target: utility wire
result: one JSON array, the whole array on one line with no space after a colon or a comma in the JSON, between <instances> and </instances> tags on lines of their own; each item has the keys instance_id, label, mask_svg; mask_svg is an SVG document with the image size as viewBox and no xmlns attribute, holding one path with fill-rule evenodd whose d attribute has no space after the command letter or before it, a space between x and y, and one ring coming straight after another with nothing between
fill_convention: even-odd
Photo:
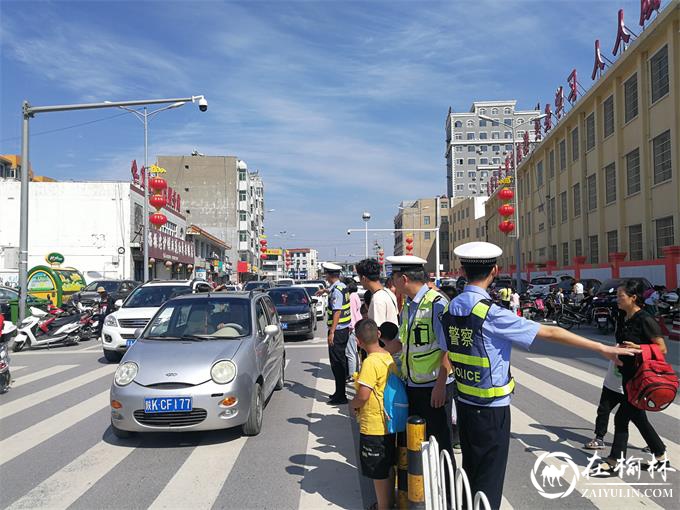
<instances>
[{"instance_id":1,"label":"utility wire","mask_svg":"<svg viewBox=\"0 0 680 510\"><path fill-rule=\"evenodd\" d=\"M118 113L118 114L94 120L77 124L72 125L34 133L31 133L31 137L33 137L48 134L67 130L109 120L129 114L128 112ZM16 136L0 139L3 143L4 141L20 139L22 136Z\"/></svg>"}]
</instances>

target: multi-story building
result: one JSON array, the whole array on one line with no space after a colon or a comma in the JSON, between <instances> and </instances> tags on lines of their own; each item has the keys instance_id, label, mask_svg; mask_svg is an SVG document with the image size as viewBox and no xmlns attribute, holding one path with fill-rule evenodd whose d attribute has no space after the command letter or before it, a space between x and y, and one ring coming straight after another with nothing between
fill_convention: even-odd
<instances>
[{"instance_id":1,"label":"multi-story building","mask_svg":"<svg viewBox=\"0 0 680 510\"><path fill-rule=\"evenodd\" d=\"M394 255L403 255L407 253L405 241L410 234L414 242L411 254L427 260L426 269L428 273L434 273L436 269L436 234L437 220L439 220L440 242L440 265L445 271L449 263L449 223L450 219L449 210L449 199L445 197L437 197L403 201L399 204L399 210L394 219L394 229L410 229L406 231L396 231L394 242ZM416 229L434 229L431 231L416 231ZM439 203L439 212L436 210Z\"/></svg>"},{"instance_id":2,"label":"multi-story building","mask_svg":"<svg viewBox=\"0 0 680 510\"><path fill-rule=\"evenodd\" d=\"M531 142L534 140L533 124L528 121L539 113L534 110L522 111L516 110L516 101L484 101L474 102L468 112L456 113L450 108L446 120L446 139L447 193L449 197L470 197L486 196L487 181L505 160L505 155L513 150L513 135L512 126L515 125L515 142L520 143L528 130ZM499 120L494 122L479 118L480 114Z\"/></svg>"},{"instance_id":3,"label":"multi-story building","mask_svg":"<svg viewBox=\"0 0 680 510\"><path fill-rule=\"evenodd\" d=\"M188 240L193 240L195 254L193 268L193 276L197 278L221 283L226 281L230 281L233 268L232 264L227 253L230 247L224 242L196 225L189 225L186 232Z\"/></svg>"},{"instance_id":4,"label":"multi-story building","mask_svg":"<svg viewBox=\"0 0 680 510\"><path fill-rule=\"evenodd\" d=\"M447 268L448 271L454 271L456 267L457 261L453 254L454 249L461 244L474 241L486 241L486 229L485 206L488 197L453 198L449 213L450 217L448 239L449 237L449 259L451 263Z\"/></svg>"},{"instance_id":5,"label":"multi-story building","mask_svg":"<svg viewBox=\"0 0 680 510\"><path fill-rule=\"evenodd\" d=\"M647 277L653 282L675 287L679 284L677 266L680 262L680 149L680 4L674 1L658 15L591 87L521 163L518 169L519 232L523 270L562 270L585 277L603 278L638 274ZM498 192L487 202L488 238L505 250L500 263L510 270L514 264L514 239L498 231Z\"/></svg>"},{"instance_id":6,"label":"multi-story building","mask_svg":"<svg viewBox=\"0 0 680 510\"><path fill-rule=\"evenodd\" d=\"M290 264L288 268L288 277L298 279L318 279L318 254L317 250L309 248L295 248L286 250L289 254Z\"/></svg>"},{"instance_id":7,"label":"multi-story building","mask_svg":"<svg viewBox=\"0 0 680 510\"><path fill-rule=\"evenodd\" d=\"M183 192L183 208L189 222L200 225L203 229L230 246L228 253L230 260L245 262L236 267L259 267L259 238L263 235L264 207L264 189L261 177L258 172L249 172L246 163L233 156L158 156L158 164L167 170L166 176L170 185Z\"/></svg>"}]
</instances>

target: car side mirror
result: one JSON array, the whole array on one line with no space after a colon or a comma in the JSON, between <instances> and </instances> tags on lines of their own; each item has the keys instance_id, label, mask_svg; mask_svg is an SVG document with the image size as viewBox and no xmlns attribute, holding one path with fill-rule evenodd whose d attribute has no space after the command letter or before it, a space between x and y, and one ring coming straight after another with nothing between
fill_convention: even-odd
<instances>
[{"instance_id":1,"label":"car side mirror","mask_svg":"<svg viewBox=\"0 0 680 510\"><path fill-rule=\"evenodd\" d=\"M274 324L270 325L267 325L264 330L265 335L269 337L276 336L279 332L279 326Z\"/></svg>"},{"instance_id":2,"label":"car side mirror","mask_svg":"<svg viewBox=\"0 0 680 510\"><path fill-rule=\"evenodd\" d=\"M122 307L123 301L122 299L119 299L114 302L114 306L116 309L120 309Z\"/></svg>"},{"instance_id":3,"label":"car side mirror","mask_svg":"<svg viewBox=\"0 0 680 510\"><path fill-rule=\"evenodd\" d=\"M134 335L135 339L136 339L140 338L144 330L143 328L137 328L136 330L135 328Z\"/></svg>"}]
</instances>

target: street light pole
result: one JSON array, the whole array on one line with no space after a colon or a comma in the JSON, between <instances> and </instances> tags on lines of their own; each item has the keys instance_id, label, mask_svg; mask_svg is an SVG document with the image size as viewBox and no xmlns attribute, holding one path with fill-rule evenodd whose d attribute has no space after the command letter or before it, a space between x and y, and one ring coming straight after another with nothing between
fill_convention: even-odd
<instances>
[{"instance_id":1,"label":"street light pole","mask_svg":"<svg viewBox=\"0 0 680 510\"><path fill-rule=\"evenodd\" d=\"M366 212L362 213L362 218L365 223L365 256L366 260L369 256L368 241L368 223L371 217L370 213Z\"/></svg>"},{"instance_id":2,"label":"street light pole","mask_svg":"<svg viewBox=\"0 0 680 510\"><path fill-rule=\"evenodd\" d=\"M435 212L435 223L436 229L435 236L436 259L435 277L438 284L440 277L440 217L440 202L441 198L437 195L435 202L436 211Z\"/></svg>"},{"instance_id":3,"label":"street light pole","mask_svg":"<svg viewBox=\"0 0 680 510\"><path fill-rule=\"evenodd\" d=\"M20 237L19 284L20 288L19 309L19 320L24 320L26 311L27 294L29 212L29 170L30 166L29 155L29 122L31 118L40 113L110 108L117 107L143 106L151 104L159 104L197 102L201 111L207 111L208 103L203 95L199 95L181 98L157 99L111 102L87 103L64 105L42 106L32 107L26 99L22 104L22 145L21 149L22 161L20 219ZM148 277L148 260L144 260L145 273ZM148 214L145 214L145 227L148 228ZM145 236L144 243L145 248L147 241ZM149 201L145 200L145 207ZM175 107L171 104L168 108Z\"/></svg>"}]
</instances>

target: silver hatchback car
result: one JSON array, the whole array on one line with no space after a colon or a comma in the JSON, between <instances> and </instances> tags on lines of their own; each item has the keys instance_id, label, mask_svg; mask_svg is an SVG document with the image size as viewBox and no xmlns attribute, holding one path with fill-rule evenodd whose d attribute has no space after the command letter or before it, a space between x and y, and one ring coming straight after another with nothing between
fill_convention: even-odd
<instances>
[{"instance_id":1,"label":"silver hatchback car","mask_svg":"<svg viewBox=\"0 0 680 510\"><path fill-rule=\"evenodd\" d=\"M124 356L114 376L110 391L111 425L113 433L119 437L127 437L134 432L213 430L241 426L245 435L257 435L261 429L264 405L274 389L282 389L284 384L285 354L283 335L276 310L270 298L262 291L214 293L181 296L170 300L162 306Z\"/></svg>"}]
</instances>

